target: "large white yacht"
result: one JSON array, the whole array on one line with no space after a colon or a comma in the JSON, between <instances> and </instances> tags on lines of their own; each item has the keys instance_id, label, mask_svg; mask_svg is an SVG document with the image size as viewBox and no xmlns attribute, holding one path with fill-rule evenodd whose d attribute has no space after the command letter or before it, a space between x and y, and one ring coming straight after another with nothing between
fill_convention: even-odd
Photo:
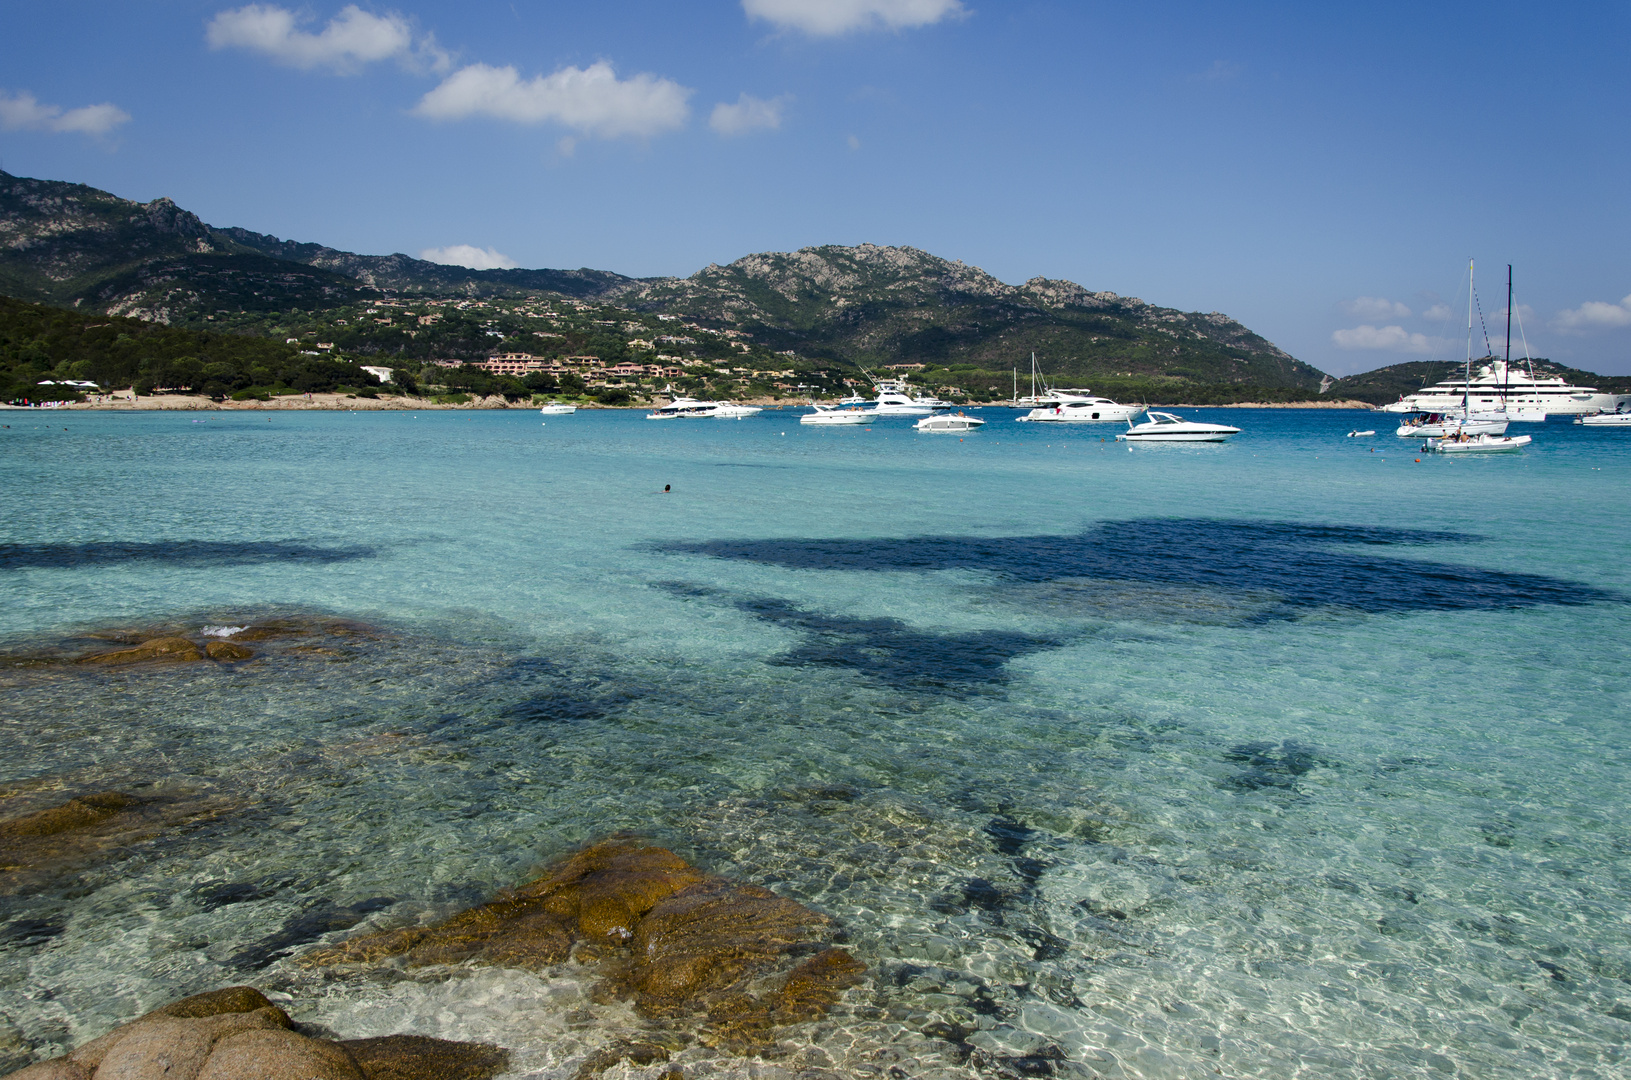
<instances>
[{"instance_id":1,"label":"large white yacht","mask_svg":"<svg viewBox=\"0 0 1631 1080\"><path fill-rule=\"evenodd\" d=\"M1603 392L1594 387L1568 385L1560 376L1537 376L1519 362L1511 363L1496 357L1486 357L1470 380L1462 372L1435 385L1405 396L1398 402L1383 406L1382 411L1397 413L1422 412L1447 412L1467 408L1475 412L1505 411L1511 420L1540 420L1546 415L1588 415L1600 412L1614 412L1631 403L1631 395Z\"/></svg>"},{"instance_id":2,"label":"large white yacht","mask_svg":"<svg viewBox=\"0 0 1631 1080\"><path fill-rule=\"evenodd\" d=\"M1110 399L1085 393L1075 393L1055 390L1039 400L1037 406L1016 420L1023 422L1124 422L1144 411L1144 406L1119 404Z\"/></svg>"},{"instance_id":3,"label":"large white yacht","mask_svg":"<svg viewBox=\"0 0 1631 1080\"><path fill-rule=\"evenodd\" d=\"M648 419L658 420L680 418L740 418L756 414L762 411L761 407L714 401L701 401L682 396L674 399L668 404L655 409L647 415Z\"/></svg>"},{"instance_id":4,"label":"large white yacht","mask_svg":"<svg viewBox=\"0 0 1631 1080\"><path fill-rule=\"evenodd\" d=\"M951 408L951 404L931 396L922 398L909 395L905 382L898 380L880 380L876 385L878 395L869 411L876 416L919 416L928 415Z\"/></svg>"}]
</instances>

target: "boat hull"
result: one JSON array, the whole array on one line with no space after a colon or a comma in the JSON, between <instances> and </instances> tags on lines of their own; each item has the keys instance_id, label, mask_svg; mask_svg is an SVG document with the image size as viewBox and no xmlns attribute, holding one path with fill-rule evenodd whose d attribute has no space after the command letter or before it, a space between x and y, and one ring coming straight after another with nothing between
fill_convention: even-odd
<instances>
[{"instance_id":1,"label":"boat hull","mask_svg":"<svg viewBox=\"0 0 1631 1080\"><path fill-rule=\"evenodd\" d=\"M1159 432L1142 433L1130 432L1117 435L1117 439L1121 441L1144 443L1169 442L1222 442L1238 433L1238 429L1226 431L1213 430L1206 431L1157 433Z\"/></svg>"},{"instance_id":2,"label":"boat hull","mask_svg":"<svg viewBox=\"0 0 1631 1080\"><path fill-rule=\"evenodd\" d=\"M1574 423L1589 426L1614 427L1631 427L1631 413L1619 413L1582 416Z\"/></svg>"},{"instance_id":3,"label":"boat hull","mask_svg":"<svg viewBox=\"0 0 1631 1080\"><path fill-rule=\"evenodd\" d=\"M1440 439L1424 443L1422 449L1428 452L1450 454L1506 452L1518 450L1532 441L1531 436L1497 436L1481 435L1471 437L1464 441L1452 439Z\"/></svg>"}]
</instances>

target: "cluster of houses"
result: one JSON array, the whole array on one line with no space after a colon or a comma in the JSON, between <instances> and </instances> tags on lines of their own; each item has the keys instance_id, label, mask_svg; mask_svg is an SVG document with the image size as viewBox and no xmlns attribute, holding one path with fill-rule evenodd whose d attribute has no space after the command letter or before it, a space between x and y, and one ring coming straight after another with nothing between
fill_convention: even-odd
<instances>
[{"instance_id":1,"label":"cluster of houses","mask_svg":"<svg viewBox=\"0 0 1631 1080\"><path fill-rule=\"evenodd\" d=\"M516 376L539 372L558 375L569 372L582 375L591 380L615 377L679 377L684 374L682 366L660 364L643 364L624 362L608 366L597 356L572 356L551 360L522 353L504 353L470 365L494 374ZM459 366L460 361L436 361L438 366ZM659 360L679 358L659 357Z\"/></svg>"}]
</instances>

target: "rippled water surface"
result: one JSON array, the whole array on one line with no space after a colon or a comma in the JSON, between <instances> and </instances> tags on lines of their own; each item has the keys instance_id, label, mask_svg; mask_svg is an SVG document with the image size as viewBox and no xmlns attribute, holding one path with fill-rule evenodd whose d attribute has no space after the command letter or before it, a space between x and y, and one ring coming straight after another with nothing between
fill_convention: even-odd
<instances>
[{"instance_id":1,"label":"rippled water surface","mask_svg":"<svg viewBox=\"0 0 1631 1080\"><path fill-rule=\"evenodd\" d=\"M629 829L724 875L765 885L835 917L869 975L825 1021L793 1030L769 1068L883 1076L1622 1077L1631 1030L1631 777L1626 680L1631 624L1631 433L1549 422L1523 454L1427 461L1408 440L1344 438L1360 413L1217 410L1246 432L1225 446L1121 446L1108 426L1015 425L1005 409L968 437L914 434L905 420L859 429L801 430L791 409L739 421L649 422L631 411L547 418L522 411L410 414L17 414L0 434L0 606L9 655L81 654L110 630L185 632L283 619L345 619L369 629L336 644L227 664L118 667L12 666L0 672L0 818L112 789L149 799L152 821L117 847L0 895L0 1071L56 1053L179 994L245 981L285 994L296 1017L349 1038L404 1031L509 1045L516 1075L565 1077L635 1020L570 963L548 973L440 968L392 978L312 974L289 960L315 942L477 904L584 841ZM747 1075L746 1065L694 1049L685 1075Z\"/></svg>"}]
</instances>

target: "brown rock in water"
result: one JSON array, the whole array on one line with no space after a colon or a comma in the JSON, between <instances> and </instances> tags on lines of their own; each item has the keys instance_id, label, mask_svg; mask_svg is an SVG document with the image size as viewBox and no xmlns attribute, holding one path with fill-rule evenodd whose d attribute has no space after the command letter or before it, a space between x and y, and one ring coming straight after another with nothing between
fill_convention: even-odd
<instances>
[{"instance_id":1,"label":"brown rock in water","mask_svg":"<svg viewBox=\"0 0 1631 1080\"><path fill-rule=\"evenodd\" d=\"M209 1017L179 1018L150 1015L117 1031L118 1037L102 1050L93 1075L99 1080L190 1080L199 1075L220 1044L247 1033L286 1032L289 1022L282 1010L273 1007L245 1013L225 1013ZM76 1064L89 1065L92 1054L77 1051L68 1057Z\"/></svg>"},{"instance_id":2,"label":"brown rock in water","mask_svg":"<svg viewBox=\"0 0 1631 1080\"><path fill-rule=\"evenodd\" d=\"M691 886L660 902L641 920L632 943L635 960L627 980L642 1007L655 1013L689 1005L689 1000L704 991L726 987L751 972L762 970L797 945L817 939L831 924L826 917L762 888L712 879Z\"/></svg>"},{"instance_id":3,"label":"brown rock in water","mask_svg":"<svg viewBox=\"0 0 1631 1080\"><path fill-rule=\"evenodd\" d=\"M0 822L0 897L36 890L64 873L95 859L117 853L174 825L224 811L227 805L220 800L190 796L165 796L143 799L120 792L105 792L72 798L65 803Z\"/></svg>"},{"instance_id":4,"label":"brown rock in water","mask_svg":"<svg viewBox=\"0 0 1631 1080\"><path fill-rule=\"evenodd\" d=\"M191 640L180 637L165 637L145 641L130 649L94 655L82 658L79 664L117 665L150 662L182 662L199 661L205 658L204 652Z\"/></svg>"},{"instance_id":5,"label":"brown rock in water","mask_svg":"<svg viewBox=\"0 0 1631 1080\"><path fill-rule=\"evenodd\" d=\"M485 1080L504 1071L508 1067L509 1055L506 1049L486 1044L464 1043L410 1035L394 1035L379 1038L346 1040L339 1044L349 1052L367 1080Z\"/></svg>"},{"instance_id":6,"label":"brown rock in water","mask_svg":"<svg viewBox=\"0 0 1631 1080\"><path fill-rule=\"evenodd\" d=\"M92 1080L92 1073L63 1058L58 1058L44 1062L40 1062L13 1073L7 1074L5 1080Z\"/></svg>"},{"instance_id":7,"label":"brown rock in water","mask_svg":"<svg viewBox=\"0 0 1631 1080\"><path fill-rule=\"evenodd\" d=\"M233 986L186 997L153 1011L150 1015L184 1018L210 1017L226 1013L247 1013L266 1008L277 1008L261 992L251 986Z\"/></svg>"},{"instance_id":8,"label":"brown rock in water","mask_svg":"<svg viewBox=\"0 0 1631 1080\"><path fill-rule=\"evenodd\" d=\"M0 846L10 841L48 836L98 825L122 811L141 805L140 799L115 791L110 791L72 798L64 804L42 810L0 823Z\"/></svg>"},{"instance_id":9,"label":"brown rock in water","mask_svg":"<svg viewBox=\"0 0 1631 1080\"><path fill-rule=\"evenodd\" d=\"M196 1075L196 1080L367 1080L347 1049L336 1043L309 1038L288 1030L263 1030L246 1032L221 1039Z\"/></svg>"},{"instance_id":10,"label":"brown rock in water","mask_svg":"<svg viewBox=\"0 0 1631 1080\"><path fill-rule=\"evenodd\" d=\"M867 969L843 949L825 948L789 969L779 988L748 992L796 955L831 939L832 920L768 890L708 875L666 850L619 839L591 846L563 860L542 877L480 907L467 910L434 927L402 929L367 935L307 953L301 962L315 966L374 961L401 954L411 966L469 961L536 969L566 960L575 938L584 942L578 960L608 958L606 991L633 997L641 1012L666 1022L703 1014L702 1041L738 1052L757 1052L773 1044L776 1027L822 1016ZM615 1046L586 1062L584 1076L600 1071L631 1055Z\"/></svg>"},{"instance_id":11,"label":"brown rock in water","mask_svg":"<svg viewBox=\"0 0 1631 1080\"><path fill-rule=\"evenodd\" d=\"M232 661L249 659L255 655L252 650L228 641L220 640L208 643L205 647L205 653L211 659L219 661Z\"/></svg>"}]
</instances>

